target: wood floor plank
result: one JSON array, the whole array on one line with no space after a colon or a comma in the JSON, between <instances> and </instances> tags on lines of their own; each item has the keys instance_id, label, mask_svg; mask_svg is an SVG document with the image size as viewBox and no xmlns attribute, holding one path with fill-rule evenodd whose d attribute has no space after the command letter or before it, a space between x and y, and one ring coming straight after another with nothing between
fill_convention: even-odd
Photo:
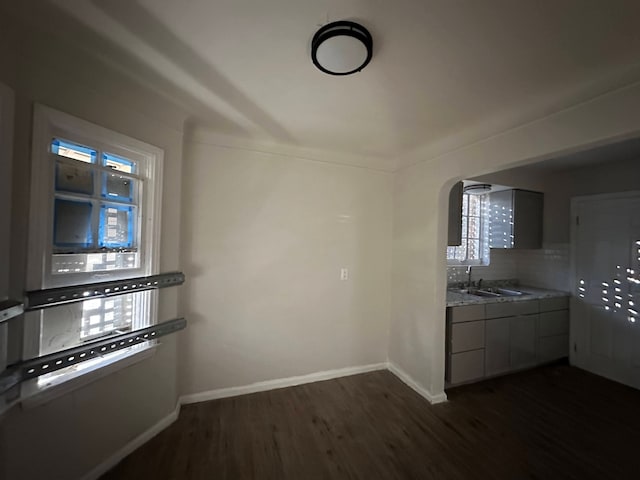
<instances>
[{"instance_id":1,"label":"wood floor plank","mask_svg":"<svg viewBox=\"0 0 640 480\"><path fill-rule=\"evenodd\" d=\"M386 370L305 385L184 406L178 420L103 476L101 480L158 479L228 480L261 479L272 480L379 479L389 480L438 479L640 479L640 392L566 365L555 365L448 390L449 402L432 406Z\"/></svg>"}]
</instances>

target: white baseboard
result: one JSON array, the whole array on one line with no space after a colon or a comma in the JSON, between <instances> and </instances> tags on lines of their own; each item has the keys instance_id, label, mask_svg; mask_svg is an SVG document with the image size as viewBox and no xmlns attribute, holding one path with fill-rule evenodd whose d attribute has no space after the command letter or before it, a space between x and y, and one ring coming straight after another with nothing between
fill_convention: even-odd
<instances>
[{"instance_id":1,"label":"white baseboard","mask_svg":"<svg viewBox=\"0 0 640 480\"><path fill-rule=\"evenodd\" d=\"M324 371L298 376L259 382L243 386L225 388L212 390L198 393L185 395L180 398L180 404L186 404L195 403L253 393L288 387L347 376L378 370L383 370L387 368L387 363L381 363Z\"/></svg>"},{"instance_id":2,"label":"white baseboard","mask_svg":"<svg viewBox=\"0 0 640 480\"><path fill-rule=\"evenodd\" d=\"M430 402L432 404L441 403L447 401L447 397L445 391L438 394L433 394L419 384L403 370L391 362L387 362L387 366L388 370L401 380L404 383Z\"/></svg>"},{"instance_id":3,"label":"white baseboard","mask_svg":"<svg viewBox=\"0 0 640 480\"><path fill-rule=\"evenodd\" d=\"M81 480L96 480L108 471L115 466L127 456L143 445L178 419L180 408L180 403L177 403L175 409L168 415L162 419L150 428L128 443L104 461L83 476Z\"/></svg>"}]
</instances>

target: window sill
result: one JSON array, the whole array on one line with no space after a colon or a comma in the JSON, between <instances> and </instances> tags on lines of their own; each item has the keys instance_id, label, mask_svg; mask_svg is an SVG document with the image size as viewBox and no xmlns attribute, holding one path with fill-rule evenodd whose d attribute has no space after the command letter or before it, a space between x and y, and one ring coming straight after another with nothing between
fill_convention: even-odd
<instances>
[{"instance_id":1,"label":"window sill","mask_svg":"<svg viewBox=\"0 0 640 480\"><path fill-rule=\"evenodd\" d=\"M158 342L152 341L141 344L106 355L96 360L94 364L89 364L93 361L84 362L90 365L78 364L63 370L25 382L21 386L20 402L23 410L28 410L46 403L52 400L89 384L99 379L135 364L154 355Z\"/></svg>"}]
</instances>

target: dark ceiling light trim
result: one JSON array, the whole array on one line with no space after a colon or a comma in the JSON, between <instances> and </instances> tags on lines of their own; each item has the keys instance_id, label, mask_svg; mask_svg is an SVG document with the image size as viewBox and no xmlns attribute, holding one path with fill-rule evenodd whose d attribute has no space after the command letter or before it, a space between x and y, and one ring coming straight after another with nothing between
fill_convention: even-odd
<instances>
[{"instance_id":1,"label":"dark ceiling light trim","mask_svg":"<svg viewBox=\"0 0 640 480\"><path fill-rule=\"evenodd\" d=\"M372 57L372 49L373 45L371 33L363 26L354 22L342 20L330 23L324 26L317 31L312 40L311 58L316 67L327 74L339 76L349 75L362 70L370 61ZM333 71L325 65L321 64L318 58L318 49L325 41L338 36L346 36L354 38L360 41L366 49L366 58L358 65L354 65L353 69L343 72Z\"/></svg>"},{"instance_id":2,"label":"dark ceiling light trim","mask_svg":"<svg viewBox=\"0 0 640 480\"><path fill-rule=\"evenodd\" d=\"M482 194L489 193L492 189L492 185L488 184L472 184L465 186L463 189L464 193L471 194Z\"/></svg>"}]
</instances>

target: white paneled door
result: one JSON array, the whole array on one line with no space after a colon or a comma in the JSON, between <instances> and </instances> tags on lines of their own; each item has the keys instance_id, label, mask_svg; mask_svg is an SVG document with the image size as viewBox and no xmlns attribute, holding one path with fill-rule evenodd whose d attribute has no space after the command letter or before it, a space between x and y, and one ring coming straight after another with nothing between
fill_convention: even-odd
<instances>
[{"instance_id":1,"label":"white paneled door","mask_svg":"<svg viewBox=\"0 0 640 480\"><path fill-rule=\"evenodd\" d=\"M572 211L574 223L572 240L574 281L571 311L571 364L640 389L640 318L638 305L640 301L640 192L623 194L575 198L572 202Z\"/></svg>"}]
</instances>

